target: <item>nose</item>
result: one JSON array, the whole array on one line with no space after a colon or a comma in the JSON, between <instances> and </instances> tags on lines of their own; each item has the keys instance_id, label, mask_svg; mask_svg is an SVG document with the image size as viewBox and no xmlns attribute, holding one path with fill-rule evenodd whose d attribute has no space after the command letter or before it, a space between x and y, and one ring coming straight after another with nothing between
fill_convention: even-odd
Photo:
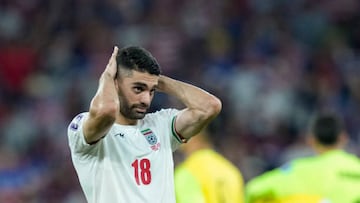
<instances>
[{"instance_id":1,"label":"nose","mask_svg":"<svg viewBox=\"0 0 360 203\"><path fill-rule=\"evenodd\" d=\"M149 92L143 92L143 94L141 94L140 102L147 105L148 106L150 105L152 98L152 94Z\"/></svg>"}]
</instances>

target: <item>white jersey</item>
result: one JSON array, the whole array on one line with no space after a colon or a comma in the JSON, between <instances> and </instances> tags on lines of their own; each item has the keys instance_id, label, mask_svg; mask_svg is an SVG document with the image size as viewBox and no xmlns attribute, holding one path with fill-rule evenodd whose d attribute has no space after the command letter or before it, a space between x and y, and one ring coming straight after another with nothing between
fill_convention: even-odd
<instances>
[{"instance_id":1,"label":"white jersey","mask_svg":"<svg viewBox=\"0 0 360 203\"><path fill-rule=\"evenodd\" d=\"M174 182L173 172L174 166L172 152L180 146L181 142L174 128L174 119L179 111L175 109L167 109L148 114L134 126L114 124L106 135L96 143L91 145L87 144L84 137L82 129L83 122L89 114L87 112L80 114L74 118L68 128L68 136L72 159L75 168L81 185L88 202L95 203L175 203Z\"/></svg>"}]
</instances>

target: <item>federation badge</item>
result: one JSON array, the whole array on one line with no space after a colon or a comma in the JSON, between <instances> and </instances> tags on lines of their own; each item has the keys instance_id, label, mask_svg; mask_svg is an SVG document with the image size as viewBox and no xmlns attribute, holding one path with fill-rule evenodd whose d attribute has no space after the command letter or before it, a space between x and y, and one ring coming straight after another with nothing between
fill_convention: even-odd
<instances>
[{"instance_id":1,"label":"federation badge","mask_svg":"<svg viewBox=\"0 0 360 203\"><path fill-rule=\"evenodd\" d=\"M141 131L141 132L145 137L147 141L151 146L151 150L152 149L155 151L159 149L160 145L160 143L158 143L157 136L153 133L151 129L147 128L147 129Z\"/></svg>"}]
</instances>

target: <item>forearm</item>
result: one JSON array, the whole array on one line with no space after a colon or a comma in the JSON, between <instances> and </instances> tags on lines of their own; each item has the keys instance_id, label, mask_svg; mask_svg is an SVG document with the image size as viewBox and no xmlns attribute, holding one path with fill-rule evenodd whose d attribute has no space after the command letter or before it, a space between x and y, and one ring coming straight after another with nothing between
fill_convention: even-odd
<instances>
[{"instance_id":1,"label":"forearm","mask_svg":"<svg viewBox=\"0 0 360 203\"><path fill-rule=\"evenodd\" d=\"M159 83L160 91L175 97L181 101L187 108L191 109L195 109L204 112L212 111L216 111L218 109L212 109L217 107L217 105L220 101L213 95L209 93L202 89L190 84L170 78L166 76L160 76Z\"/></svg>"},{"instance_id":2,"label":"forearm","mask_svg":"<svg viewBox=\"0 0 360 203\"><path fill-rule=\"evenodd\" d=\"M96 93L91 102L89 110L89 117L85 125L84 133L86 140L90 143L99 140L107 132L114 122L116 118L116 115L119 111L119 102L115 86L113 77L108 73L104 72L101 76L99 80L99 84L98 89Z\"/></svg>"},{"instance_id":3,"label":"forearm","mask_svg":"<svg viewBox=\"0 0 360 203\"><path fill-rule=\"evenodd\" d=\"M100 76L98 89L95 95L92 100L90 107L90 113L98 114L101 113L115 118L117 110L119 109L119 101L117 93L115 86L114 78L109 74L105 72Z\"/></svg>"},{"instance_id":4,"label":"forearm","mask_svg":"<svg viewBox=\"0 0 360 203\"><path fill-rule=\"evenodd\" d=\"M189 138L200 131L204 126L208 124L221 110L221 102L218 98L202 89L190 84L186 83L164 76L160 76L159 81L159 90L165 93L175 97L181 101L187 108L181 113L181 119L176 119L176 130L185 138Z\"/></svg>"}]
</instances>

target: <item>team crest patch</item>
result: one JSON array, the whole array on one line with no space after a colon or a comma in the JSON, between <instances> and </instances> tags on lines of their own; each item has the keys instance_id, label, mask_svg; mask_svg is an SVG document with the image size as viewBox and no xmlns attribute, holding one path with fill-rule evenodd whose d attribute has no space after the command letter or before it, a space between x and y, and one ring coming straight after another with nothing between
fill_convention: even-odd
<instances>
[{"instance_id":1,"label":"team crest patch","mask_svg":"<svg viewBox=\"0 0 360 203\"><path fill-rule=\"evenodd\" d=\"M151 146L151 149L155 151L159 149L160 147L160 143L158 141L157 136L153 133L151 129L147 128L149 129L142 130L141 132L145 137L147 141Z\"/></svg>"}]
</instances>

